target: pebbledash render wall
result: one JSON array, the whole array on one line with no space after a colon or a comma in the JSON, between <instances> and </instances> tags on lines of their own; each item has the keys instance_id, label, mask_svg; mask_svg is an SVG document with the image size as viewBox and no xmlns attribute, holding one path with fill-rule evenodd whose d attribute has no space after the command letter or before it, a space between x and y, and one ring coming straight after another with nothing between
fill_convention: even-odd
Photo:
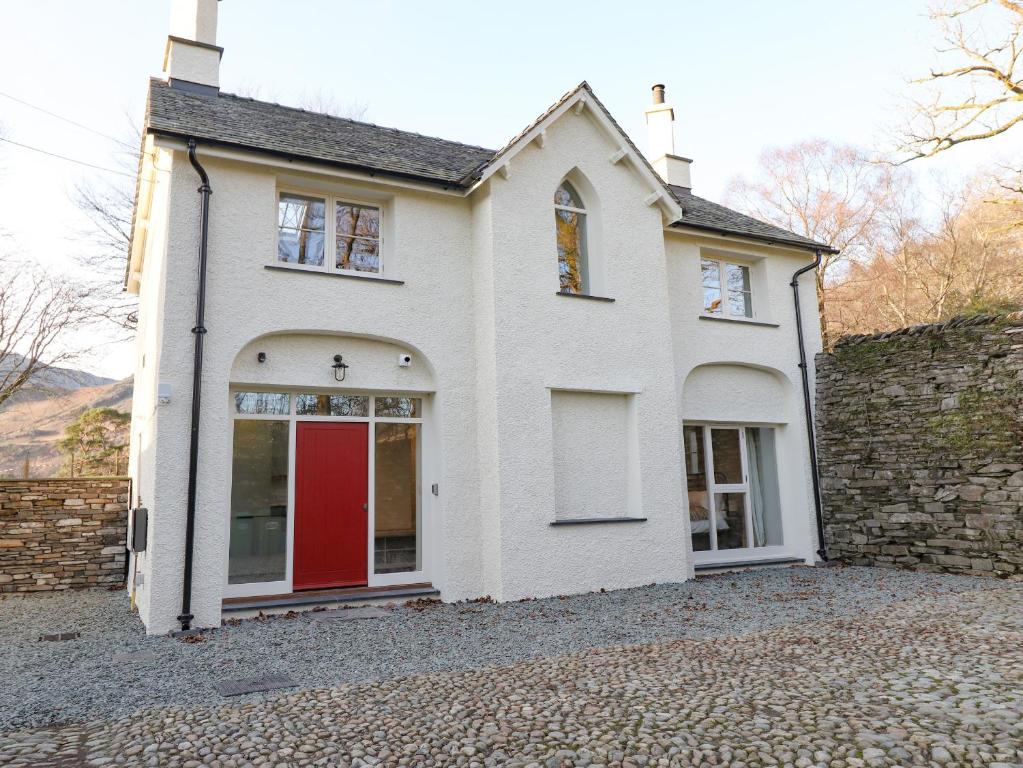
<instances>
[{"instance_id":1,"label":"pebbledash render wall","mask_svg":"<svg viewBox=\"0 0 1023 768\"><path fill-rule=\"evenodd\" d=\"M852 563L1001 576L1023 574L1023 312L1005 316L962 319L873 336L850 337L839 342L831 353L817 356L818 437L829 555Z\"/></svg>"},{"instance_id":2,"label":"pebbledash render wall","mask_svg":"<svg viewBox=\"0 0 1023 768\"><path fill-rule=\"evenodd\" d=\"M74 588L119 585L124 581L127 514L130 480L124 477L94 477L90 478L64 478L0 480L0 593L55 591Z\"/></svg>"}]
</instances>

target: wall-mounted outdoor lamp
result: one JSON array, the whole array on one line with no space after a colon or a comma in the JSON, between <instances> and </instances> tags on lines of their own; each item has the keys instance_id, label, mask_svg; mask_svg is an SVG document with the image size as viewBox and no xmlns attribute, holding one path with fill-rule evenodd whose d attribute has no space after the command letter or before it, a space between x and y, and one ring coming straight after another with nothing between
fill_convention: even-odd
<instances>
[{"instance_id":1,"label":"wall-mounted outdoor lamp","mask_svg":"<svg viewBox=\"0 0 1023 768\"><path fill-rule=\"evenodd\" d=\"M336 381L344 381L346 374L348 364L344 363L341 354L336 354L333 358L334 362L332 367Z\"/></svg>"}]
</instances>

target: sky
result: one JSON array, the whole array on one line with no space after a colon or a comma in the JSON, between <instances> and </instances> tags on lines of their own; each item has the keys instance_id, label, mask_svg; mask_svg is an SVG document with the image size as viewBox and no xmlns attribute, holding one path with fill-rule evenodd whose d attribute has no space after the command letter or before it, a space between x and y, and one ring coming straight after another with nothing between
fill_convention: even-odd
<instances>
[{"instance_id":1,"label":"sky","mask_svg":"<svg viewBox=\"0 0 1023 768\"><path fill-rule=\"evenodd\" d=\"M644 113L653 83L664 82L676 116L676 152L693 159L694 192L718 200L733 175L752 172L763 149L817 137L871 148L888 145L910 92L907 80L926 72L934 57L936 30L921 0L796 0L715 2L686 0L632 2L517 0L513 3L394 0L221 0L218 41L225 49L221 71L222 90L295 105L322 98L348 109L363 109L367 121L494 148L500 147L564 93L585 79L640 148L645 144ZM132 124L141 125L148 77L160 74L171 0L0 0L0 137L116 171L126 171L123 142L133 143ZM0 246L72 278L78 271L88 225L72 201L77 183L133 184L131 177L85 167L0 141L0 231L8 234ZM107 340L79 362L81 368L115 378L131 374L134 357L129 342ZM1007 144L998 141L964 148L928 165L955 177L1005 157ZM79 127L28 107L9 96L74 121Z\"/></svg>"}]
</instances>

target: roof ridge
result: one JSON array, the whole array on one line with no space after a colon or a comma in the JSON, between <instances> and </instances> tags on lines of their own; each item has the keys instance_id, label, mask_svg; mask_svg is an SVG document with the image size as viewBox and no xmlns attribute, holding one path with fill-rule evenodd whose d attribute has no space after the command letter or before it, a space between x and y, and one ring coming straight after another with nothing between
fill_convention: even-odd
<instances>
[{"instance_id":1,"label":"roof ridge","mask_svg":"<svg viewBox=\"0 0 1023 768\"><path fill-rule=\"evenodd\" d=\"M1023 310L1003 313L970 315L960 314L946 320L933 323L918 324L897 329L866 334L851 334L840 337L833 345L833 349L874 341L882 341L894 338L939 334L952 329L990 325L1002 322L1015 326L1023 326Z\"/></svg>"},{"instance_id":2,"label":"roof ridge","mask_svg":"<svg viewBox=\"0 0 1023 768\"><path fill-rule=\"evenodd\" d=\"M461 183L465 185L472 184L485 168L507 152L520 140L581 89L593 93L587 82L584 79L581 83L567 91L538 116L517 133L499 149L495 151L490 159L482 162L462 179Z\"/></svg>"}]
</instances>

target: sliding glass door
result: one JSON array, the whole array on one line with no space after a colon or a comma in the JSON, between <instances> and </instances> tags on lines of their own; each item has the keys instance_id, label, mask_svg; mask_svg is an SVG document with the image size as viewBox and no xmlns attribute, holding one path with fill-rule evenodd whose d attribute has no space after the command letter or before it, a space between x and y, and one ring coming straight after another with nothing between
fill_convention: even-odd
<instances>
[{"instance_id":1,"label":"sliding glass door","mask_svg":"<svg viewBox=\"0 0 1023 768\"><path fill-rule=\"evenodd\" d=\"M747 426L685 425L683 435L693 550L697 552L755 548L782 543L773 429Z\"/></svg>"}]
</instances>

